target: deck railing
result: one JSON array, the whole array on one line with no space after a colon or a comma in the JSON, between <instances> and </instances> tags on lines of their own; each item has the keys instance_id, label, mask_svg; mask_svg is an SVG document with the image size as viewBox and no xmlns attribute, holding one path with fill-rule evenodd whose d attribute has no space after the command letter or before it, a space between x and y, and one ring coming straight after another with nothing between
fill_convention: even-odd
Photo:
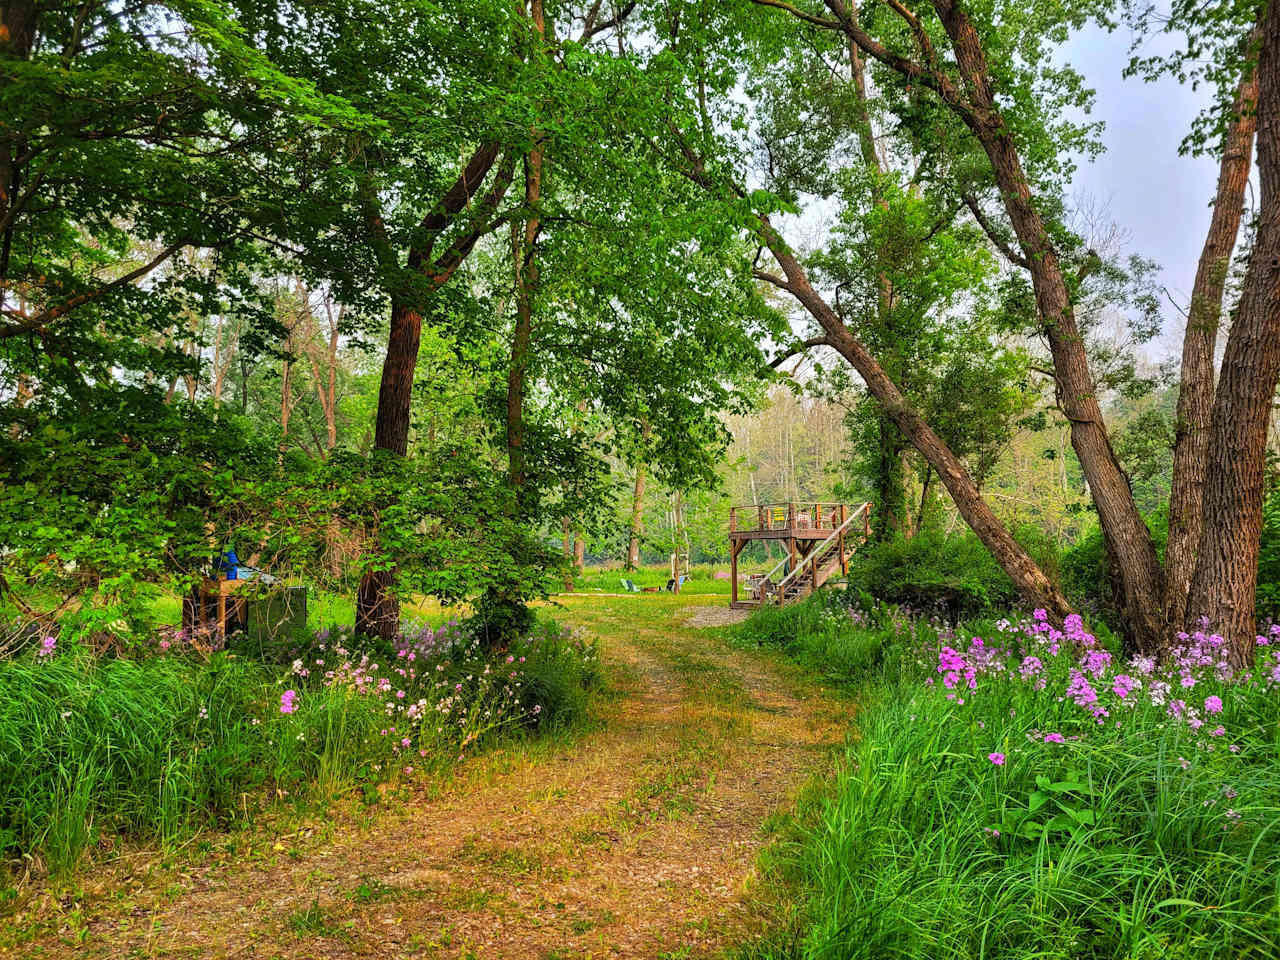
<instances>
[{"instance_id":1,"label":"deck railing","mask_svg":"<svg viewBox=\"0 0 1280 960\"><path fill-rule=\"evenodd\" d=\"M730 508L730 533L740 532L807 529L833 529L842 523L841 503L809 501L794 501L790 502L734 506Z\"/></svg>"}]
</instances>

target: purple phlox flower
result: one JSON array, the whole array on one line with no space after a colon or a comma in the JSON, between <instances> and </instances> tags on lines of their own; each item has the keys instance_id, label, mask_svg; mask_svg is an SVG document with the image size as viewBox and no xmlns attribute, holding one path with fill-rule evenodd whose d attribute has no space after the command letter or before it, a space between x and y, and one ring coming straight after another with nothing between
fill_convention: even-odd
<instances>
[{"instance_id":1,"label":"purple phlox flower","mask_svg":"<svg viewBox=\"0 0 1280 960\"><path fill-rule=\"evenodd\" d=\"M288 689L281 695L280 702L280 712L283 714L290 714L296 711L296 705L295 701L297 696L296 690Z\"/></svg>"},{"instance_id":2,"label":"purple phlox flower","mask_svg":"<svg viewBox=\"0 0 1280 960\"><path fill-rule=\"evenodd\" d=\"M1126 674L1118 674L1113 678L1112 689L1116 696L1123 699L1131 692L1141 686L1140 682Z\"/></svg>"},{"instance_id":3,"label":"purple phlox flower","mask_svg":"<svg viewBox=\"0 0 1280 960\"><path fill-rule=\"evenodd\" d=\"M1053 743L1060 744L1065 742L1065 739L1061 733L1055 732L1050 732L1052 733L1045 734L1043 740L1047 743Z\"/></svg>"},{"instance_id":4,"label":"purple phlox flower","mask_svg":"<svg viewBox=\"0 0 1280 960\"><path fill-rule=\"evenodd\" d=\"M1098 701L1096 692L1082 672L1072 668L1070 675L1070 680L1066 692L1066 696L1072 699L1078 706L1090 706Z\"/></svg>"},{"instance_id":5,"label":"purple phlox flower","mask_svg":"<svg viewBox=\"0 0 1280 960\"><path fill-rule=\"evenodd\" d=\"M57 638L53 636L47 636L43 638L40 649L37 652L37 656L43 659L52 656L56 651Z\"/></svg>"},{"instance_id":6,"label":"purple phlox flower","mask_svg":"<svg viewBox=\"0 0 1280 960\"><path fill-rule=\"evenodd\" d=\"M992 765L1001 766L1005 764L1006 760L1005 754L998 752L993 752L988 754L988 759Z\"/></svg>"},{"instance_id":7,"label":"purple phlox flower","mask_svg":"<svg viewBox=\"0 0 1280 960\"><path fill-rule=\"evenodd\" d=\"M1204 700L1204 709L1207 714L1220 714L1223 709L1223 703L1221 698L1215 695L1211 695Z\"/></svg>"},{"instance_id":8,"label":"purple phlox flower","mask_svg":"<svg viewBox=\"0 0 1280 960\"><path fill-rule=\"evenodd\" d=\"M1081 665L1086 672L1097 679L1111 664L1111 655L1107 650L1092 649L1082 658Z\"/></svg>"}]
</instances>

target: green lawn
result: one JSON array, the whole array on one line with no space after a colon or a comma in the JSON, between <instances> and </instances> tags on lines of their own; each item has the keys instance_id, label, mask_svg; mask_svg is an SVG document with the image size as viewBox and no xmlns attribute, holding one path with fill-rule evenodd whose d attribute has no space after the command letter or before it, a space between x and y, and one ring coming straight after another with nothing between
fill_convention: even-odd
<instances>
[{"instance_id":1,"label":"green lawn","mask_svg":"<svg viewBox=\"0 0 1280 960\"><path fill-rule=\"evenodd\" d=\"M665 587L670 577L670 568L665 564L643 566L636 570L628 572L617 566L588 567L574 579L575 590L579 592L603 592L612 593L623 592L622 578L628 578L640 587ZM729 595L731 583L727 577L729 566L728 562L717 565L703 564L692 566L690 573L690 578L683 587L683 593ZM725 575L722 580L715 577L717 571ZM744 567L740 567L740 574L749 571Z\"/></svg>"}]
</instances>

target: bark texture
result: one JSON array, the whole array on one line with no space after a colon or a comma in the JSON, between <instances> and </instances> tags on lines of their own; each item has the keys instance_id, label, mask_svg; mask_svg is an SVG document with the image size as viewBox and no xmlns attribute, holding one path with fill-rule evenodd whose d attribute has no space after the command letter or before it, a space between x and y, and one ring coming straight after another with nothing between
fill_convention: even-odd
<instances>
[{"instance_id":1,"label":"bark texture","mask_svg":"<svg viewBox=\"0 0 1280 960\"><path fill-rule=\"evenodd\" d=\"M1163 574L1150 533L1135 504L1127 477L1112 448L1099 403L1082 336L1075 317L1071 295L1059 256L1033 198L1012 134L996 104L985 53L977 30L956 0L933 0L933 5L950 40L964 85L963 91L947 84L943 95L974 134L987 155L1031 276L1041 322L1053 358L1058 404L1071 425L1071 440L1103 525L1114 547L1121 570L1128 624L1136 647L1143 652L1158 652L1165 643Z\"/></svg>"},{"instance_id":2,"label":"bark texture","mask_svg":"<svg viewBox=\"0 0 1280 960\"><path fill-rule=\"evenodd\" d=\"M1243 665L1253 653L1254 609L1263 497L1267 430L1280 367L1280 4L1269 4L1262 25L1258 63L1257 162L1261 192L1259 221L1238 310L1228 338L1213 409L1209 460L1203 496L1203 528L1187 613L1208 616L1216 630L1227 639L1236 662Z\"/></svg>"},{"instance_id":3,"label":"bark texture","mask_svg":"<svg viewBox=\"0 0 1280 960\"><path fill-rule=\"evenodd\" d=\"M1171 626L1186 623L1188 596L1203 526L1202 512L1214 397L1214 359L1226 277L1237 240L1251 164L1252 147L1257 120L1258 77L1251 69L1242 82L1235 103L1235 117L1225 137L1211 221L1195 275L1182 352L1169 513L1169 529L1165 566L1165 608Z\"/></svg>"}]
</instances>

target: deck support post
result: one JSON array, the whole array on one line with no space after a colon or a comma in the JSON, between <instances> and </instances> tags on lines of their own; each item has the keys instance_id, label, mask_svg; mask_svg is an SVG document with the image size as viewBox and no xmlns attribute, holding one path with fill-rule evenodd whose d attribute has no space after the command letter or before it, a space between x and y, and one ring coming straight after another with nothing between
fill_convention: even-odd
<instances>
[{"instance_id":1,"label":"deck support post","mask_svg":"<svg viewBox=\"0 0 1280 960\"><path fill-rule=\"evenodd\" d=\"M841 560L842 576L847 579L848 575L848 556L846 550L845 537L842 532L838 538L838 547ZM839 525L841 529L848 518L847 513L847 506L842 503L839 509Z\"/></svg>"},{"instance_id":2,"label":"deck support post","mask_svg":"<svg viewBox=\"0 0 1280 960\"><path fill-rule=\"evenodd\" d=\"M738 590L739 586L738 571L738 558L741 551L747 541L741 540L736 540L731 543L731 606L735 606L738 602Z\"/></svg>"}]
</instances>

